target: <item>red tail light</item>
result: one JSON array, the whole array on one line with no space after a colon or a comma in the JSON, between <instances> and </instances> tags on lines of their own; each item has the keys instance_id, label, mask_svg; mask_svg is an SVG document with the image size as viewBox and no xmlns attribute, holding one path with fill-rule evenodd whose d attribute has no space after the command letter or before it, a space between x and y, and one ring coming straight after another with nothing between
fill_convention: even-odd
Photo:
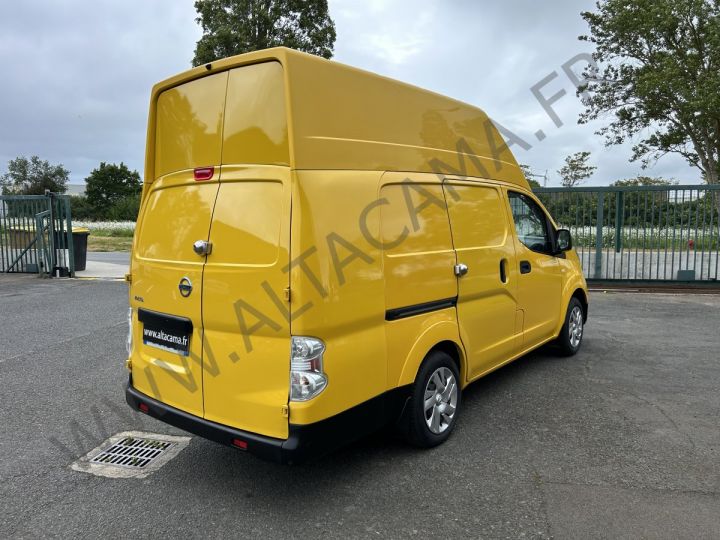
<instances>
[{"instance_id":1,"label":"red tail light","mask_svg":"<svg viewBox=\"0 0 720 540\"><path fill-rule=\"evenodd\" d=\"M149 411L149 406L144 403L139 403L139 410L144 413L148 413Z\"/></svg>"},{"instance_id":2,"label":"red tail light","mask_svg":"<svg viewBox=\"0 0 720 540\"><path fill-rule=\"evenodd\" d=\"M213 177L214 173L214 167L203 167L194 169L194 181L202 181L209 180Z\"/></svg>"}]
</instances>

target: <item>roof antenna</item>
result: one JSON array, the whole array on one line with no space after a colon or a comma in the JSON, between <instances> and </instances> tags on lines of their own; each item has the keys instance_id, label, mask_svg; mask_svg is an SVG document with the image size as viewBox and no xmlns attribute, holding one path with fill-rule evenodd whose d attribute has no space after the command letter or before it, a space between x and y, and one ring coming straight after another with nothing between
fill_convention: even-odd
<instances>
[{"instance_id":1,"label":"roof antenna","mask_svg":"<svg viewBox=\"0 0 720 540\"><path fill-rule=\"evenodd\" d=\"M212 69L212 65L213 64L209 63L205 65L206 70L210 71Z\"/></svg>"}]
</instances>

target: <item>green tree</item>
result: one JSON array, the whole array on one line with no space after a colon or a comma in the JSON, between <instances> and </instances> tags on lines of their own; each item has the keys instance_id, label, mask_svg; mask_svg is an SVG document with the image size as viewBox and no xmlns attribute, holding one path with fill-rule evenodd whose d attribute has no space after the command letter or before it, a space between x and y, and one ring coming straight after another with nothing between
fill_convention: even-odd
<instances>
[{"instance_id":1,"label":"green tree","mask_svg":"<svg viewBox=\"0 0 720 540\"><path fill-rule=\"evenodd\" d=\"M597 167L589 165L588 161L590 157L590 152L584 151L570 155L565 158L565 165L557 171L561 179L562 186L570 188L576 187L592 176Z\"/></svg>"},{"instance_id":2,"label":"green tree","mask_svg":"<svg viewBox=\"0 0 720 540\"><path fill-rule=\"evenodd\" d=\"M62 164L52 165L46 160L42 160L37 156L33 156L29 159L23 156L8 161L8 171L0 177L0 182L3 194L28 195L42 195L47 190L57 193L64 193L67 189L69 172Z\"/></svg>"},{"instance_id":3,"label":"green tree","mask_svg":"<svg viewBox=\"0 0 720 540\"><path fill-rule=\"evenodd\" d=\"M519 168L520 168L527 181L532 189L538 188L542 187L538 181L533 178L539 175L533 174L531 167L525 164L519 164Z\"/></svg>"},{"instance_id":4,"label":"green tree","mask_svg":"<svg viewBox=\"0 0 720 540\"><path fill-rule=\"evenodd\" d=\"M136 221L137 219L140 207L140 195L135 196L130 196L119 200L110 208L104 218L113 221Z\"/></svg>"},{"instance_id":5,"label":"green tree","mask_svg":"<svg viewBox=\"0 0 720 540\"><path fill-rule=\"evenodd\" d=\"M588 83L579 89L587 109L580 117L581 124L610 116L613 120L597 133L605 136L607 145L619 144L638 136L631 160L641 160L644 166L669 153L679 154L700 170L708 183L718 183L720 152L720 2L716 0L598 0L596 12L582 12L582 16L589 25L590 35L579 37L595 45L594 58L598 65L598 69L590 68L584 74Z\"/></svg>"},{"instance_id":6,"label":"green tree","mask_svg":"<svg viewBox=\"0 0 720 540\"><path fill-rule=\"evenodd\" d=\"M612 186L626 187L639 186L670 186L676 184L675 181L666 179L659 177L650 177L641 175L634 178L619 180L609 184Z\"/></svg>"},{"instance_id":7,"label":"green tree","mask_svg":"<svg viewBox=\"0 0 720 540\"><path fill-rule=\"evenodd\" d=\"M540 183L537 181L531 178L527 178L526 176L526 179L532 190L533 189L540 188L542 187Z\"/></svg>"},{"instance_id":8,"label":"green tree","mask_svg":"<svg viewBox=\"0 0 720 540\"><path fill-rule=\"evenodd\" d=\"M622 221L625 226L634 226L653 227L669 220L664 214L669 209L669 191L662 191L644 192L631 190L622 195L622 208L623 216ZM624 187L653 186L671 186L677 182L659 177L651 177L640 175L634 178L619 180L610 184L611 186ZM610 208L608 212L614 212ZM666 217L663 222L662 217Z\"/></svg>"},{"instance_id":9,"label":"green tree","mask_svg":"<svg viewBox=\"0 0 720 540\"><path fill-rule=\"evenodd\" d=\"M96 218L106 218L110 209L119 204L127 205L126 198L139 198L141 190L141 180L137 171L131 171L124 163L116 164L102 162L98 168L94 169L86 179L86 201Z\"/></svg>"},{"instance_id":10,"label":"green tree","mask_svg":"<svg viewBox=\"0 0 720 540\"><path fill-rule=\"evenodd\" d=\"M278 46L284 46L331 59L336 36L335 25L329 14L327 0L197 0L194 5L199 16L196 20L202 27L203 35L197 43L192 64L196 66L208 63L217 59L252 51Z\"/></svg>"},{"instance_id":11,"label":"green tree","mask_svg":"<svg viewBox=\"0 0 720 540\"><path fill-rule=\"evenodd\" d=\"M95 219L94 210L87 202L86 196L82 195L74 195L70 197L72 220L90 220Z\"/></svg>"}]
</instances>

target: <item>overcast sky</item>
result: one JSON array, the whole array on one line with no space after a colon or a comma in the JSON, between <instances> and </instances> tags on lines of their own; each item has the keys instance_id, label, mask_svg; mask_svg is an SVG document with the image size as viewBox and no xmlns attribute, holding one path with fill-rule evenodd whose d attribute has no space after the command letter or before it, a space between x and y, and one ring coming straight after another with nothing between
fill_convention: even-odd
<instances>
[{"instance_id":1,"label":"overcast sky","mask_svg":"<svg viewBox=\"0 0 720 540\"><path fill-rule=\"evenodd\" d=\"M549 171L549 186L558 184L557 171L566 155L583 150L592 151L592 163L599 168L589 184L605 184L642 173L639 163L629 163L630 146L607 148L594 132L598 126L579 126L576 119L582 107L561 65L576 55L591 50L576 38L587 29L578 12L593 8L593 0L555 0L551 3L526 0L330 0L330 12L337 25L335 60L415 84L473 104L532 145L530 150L513 147L519 162L529 164L537 172ZM3 1L0 7L0 65L3 71L0 87L0 173L5 172L7 161L19 155L36 155L69 168L72 183L80 183L101 162L123 162L142 172L149 91L154 83L189 67L199 33L192 0L26 0L22 2ZM665 157L645 174L675 178L683 183L700 183L700 174L679 158ZM559 75L540 90L548 98L563 90L568 93L552 105L563 125L558 128L529 89L554 71ZM535 135L540 129L547 136L540 143Z\"/></svg>"}]
</instances>

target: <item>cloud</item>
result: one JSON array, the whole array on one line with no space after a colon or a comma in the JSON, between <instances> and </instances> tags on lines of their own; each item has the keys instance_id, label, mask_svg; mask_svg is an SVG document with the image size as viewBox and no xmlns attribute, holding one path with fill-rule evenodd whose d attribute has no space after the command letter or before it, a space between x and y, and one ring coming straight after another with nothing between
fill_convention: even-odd
<instances>
[{"instance_id":1,"label":"cloud","mask_svg":"<svg viewBox=\"0 0 720 540\"><path fill-rule=\"evenodd\" d=\"M531 151L517 150L519 160L539 170L558 170L566 154L591 149L598 170L592 182L601 184L642 172L638 164L629 164L630 145L605 149L594 132L598 125L578 126L575 119L582 109L571 84L561 71L561 64L588 46L576 40L585 30L579 11L593 8L593 0L557 0L553 2L466 0L330 0L330 11L337 24L336 60L427 88L483 108L492 117L533 144ZM81 182L100 161L124 162L142 172L149 95L152 84L189 67L195 44L201 33L191 0L66 0L62 2L43 1L5 2L0 3L0 63L3 67L3 80L0 86L0 173L8 160L20 155L37 155L70 168L72 183ZM542 90L547 96L563 88L568 94L554 106L564 125L557 129L529 90L532 85L555 70L559 77ZM678 158L664 158L649 174L673 176L685 182L699 182L699 174ZM548 137L540 143L533 135L540 128Z\"/></svg>"},{"instance_id":2,"label":"cloud","mask_svg":"<svg viewBox=\"0 0 720 540\"><path fill-rule=\"evenodd\" d=\"M37 154L54 162L64 163L71 171L71 183L81 182L100 161L122 161L141 171L144 158L145 132L150 88L155 82L190 66L194 43L199 36L191 3L162 0L125 2L68 0L64 2L42 2L4 3L0 9L0 63L4 68L4 80L0 88L0 171L8 160L18 155Z\"/></svg>"},{"instance_id":3,"label":"cloud","mask_svg":"<svg viewBox=\"0 0 720 540\"><path fill-rule=\"evenodd\" d=\"M594 9L594 0L559 0L543 3L526 0L508 0L501 2L458 0L442 2L397 0L372 9L364 16L360 16L364 5L353 0L330 0L331 12L335 13L338 30L337 60L392 77L456 98L481 108L495 120L526 140L533 146L529 151L514 147L518 160L542 172L549 171L551 183L560 182L555 171L561 167L565 155L588 149L599 169L589 184L605 184L642 173L679 178L688 183L700 182L699 173L675 155L666 157L650 170L643 171L639 163L628 163L632 144L605 149L602 139L594 133L602 124L577 125L577 117L584 108L575 94L575 87L562 70L562 65L579 53L590 51L588 44L576 38L588 30L580 16L581 11ZM541 89L547 98L562 90L567 94L553 106L563 125L557 128L531 91L531 87L553 72L558 76ZM541 129L546 137L540 142L534 135ZM403 55L403 46L393 47L394 43L405 44L410 54ZM415 22L420 20L427 22L420 30Z\"/></svg>"},{"instance_id":4,"label":"cloud","mask_svg":"<svg viewBox=\"0 0 720 540\"><path fill-rule=\"evenodd\" d=\"M350 54L365 55L392 66L400 66L432 46L433 24L440 3L436 0L417 0L413 2L405 0L391 2L378 0L373 0L368 3L339 3L339 11L344 22L352 20L356 31L348 34L345 38ZM358 25L365 25L369 19L377 24L358 31Z\"/></svg>"}]
</instances>

